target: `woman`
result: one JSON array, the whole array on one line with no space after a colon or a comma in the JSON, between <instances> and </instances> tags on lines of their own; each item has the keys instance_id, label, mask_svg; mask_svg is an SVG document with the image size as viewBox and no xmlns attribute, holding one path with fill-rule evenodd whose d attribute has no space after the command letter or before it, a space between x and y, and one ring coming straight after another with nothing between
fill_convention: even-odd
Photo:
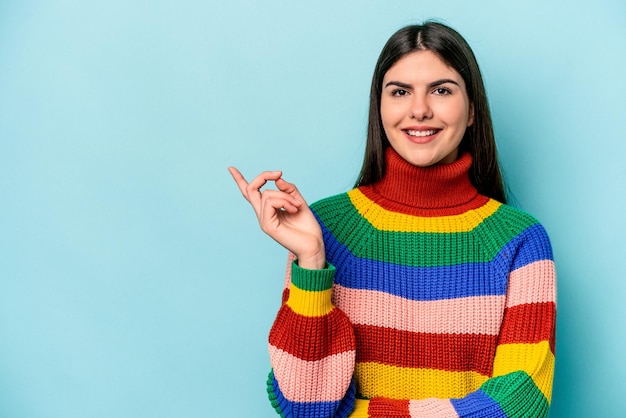
<instances>
[{"instance_id":1,"label":"woman","mask_svg":"<svg viewBox=\"0 0 626 418\"><path fill-rule=\"evenodd\" d=\"M229 168L241 191L256 212L262 229L291 252L282 306L269 336L272 369L267 387L274 409L284 417L547 417L551 394L554 362L555 302L555 271L549 239L540 224L529 215L507 205L499 169L490 114L480 71L469 45L455 30L436 22L402 28L389 39L378 60L371 87L368 135L364 163L355 189L308 206L296 187L282 179L282 172L264 172L248 183L236 169ZM274 180L277 190L259 190L267 182Z\"/></svg>"}]
</instances>

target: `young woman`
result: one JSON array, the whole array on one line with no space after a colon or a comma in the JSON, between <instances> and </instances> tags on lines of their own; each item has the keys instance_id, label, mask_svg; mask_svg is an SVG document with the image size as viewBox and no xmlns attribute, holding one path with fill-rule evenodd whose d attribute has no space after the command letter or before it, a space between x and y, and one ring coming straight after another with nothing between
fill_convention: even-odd
<instances>
[{"instance_id":1,"label":"young woman","mask_svg":"<svg viewBox=\"0 0 626 418\"><path fill-rule=\"evenodd\" d=\"M273 407L282 417L547 417L551 396L554 361L555 312L555 271L549 240L544 229L532 216L506 205L488 104L480 71L470 47L456 31L437 22L402 28L388 40L377 62L371 87L368 138L363 166L355 189L308 206L296 187L282 178L282 172L264 172L249 183L235 168L229 168L243 195L252 206L264 231L291 252L282 304L268 339L272 368L267 386ZM275 182L276 190L259 190L267 181Z\"/></svg>"}]
</instances>

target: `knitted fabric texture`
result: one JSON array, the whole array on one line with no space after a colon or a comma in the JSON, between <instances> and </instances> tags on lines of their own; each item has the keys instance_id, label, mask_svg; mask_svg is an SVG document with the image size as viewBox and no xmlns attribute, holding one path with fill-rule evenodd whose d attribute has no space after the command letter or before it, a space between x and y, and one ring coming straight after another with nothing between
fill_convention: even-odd
<instances>
[{"instance_id":1,"label":"knitted fabric texture","mask_svg":"<svg viewBox=\"0 0 626 418\"><path fill-rule=\"evenodd\" d=\"M321 226L326 247L327 267L321 270L303 270L291 256L288 266L283 302L268 338L272 369L267 382L270 401L282 417L547 417L552 390L556 304L555 273L552 252L546 232L532 216L479 194L468 179L471 157L468 153L453 163L425 168L413 167L389 148L386 153L387 171L382 181L319 201L311 206Z\"/></svg>"}]
</instances>

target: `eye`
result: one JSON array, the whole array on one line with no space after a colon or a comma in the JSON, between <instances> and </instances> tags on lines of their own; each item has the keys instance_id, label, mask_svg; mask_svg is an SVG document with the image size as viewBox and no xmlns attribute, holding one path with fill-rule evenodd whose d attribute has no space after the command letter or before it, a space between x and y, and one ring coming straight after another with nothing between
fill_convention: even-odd
<instances>
[{"instance_id":1,"label":"eye","mask_svg":"<svg viewBox=\"0 0 626 418\"><path fill-rule=\"evenodd\" d=\"M409 92L403 89L395 89L391 92L392 96L400 97L405 96L409 94Z\"/></svg>"},{"instance_id":2,"label":"eye","mask_svg":"<svg viewBox=\"0 0 626 418\"><path fill-rule=\"evenodd\" d=\"M433 92L434 94L439 95L447 95L452 94L452 92L449 88L443 87L438 87L433 90Z\"/></svg>"}]
</instances>

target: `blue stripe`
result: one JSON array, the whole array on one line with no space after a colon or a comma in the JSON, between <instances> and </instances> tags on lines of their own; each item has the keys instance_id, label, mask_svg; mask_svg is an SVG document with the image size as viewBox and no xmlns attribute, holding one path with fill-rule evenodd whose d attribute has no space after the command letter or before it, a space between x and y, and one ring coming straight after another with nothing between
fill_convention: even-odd
<instances>
[{"instance_id":1,"label":"blue stripe","mask_svg":"<svg viewBox=\"0 0 626 418\"><path fill-rule=\"evenodd\" d=\"M505 295L507 290L509 272L532 262L552 258L552 252L548 238L542 226L537 224L530 226L503 247L492 261L479 263L465 263L451 266L417 267L401 265L356 257L345 245L338 241L329 229L321 223L326 249L327 261L337 268L335 283L349 288L379 291L412 300L438 300L476 296Z\"/></svg>"},{"instance_id":2,"label":"blue stripe","mask_svg":"<svg viewBox=\"0 0 626 418\"><path fill-rule=\"evenodd\" d=\"M412 300L421 300L425 301L489 295L505 295L507 288L507 277L494 278L493 273L489 271L489 265L485 263L473 263L454 266L432 267L410 267L363 259L354 258L351 264L344 264L337 268L336 283L349 288L379 291Z\"/></svg>"},{"instance_id":3,"label":"blue stripe","mask_svg":"<svg viewBox=\"0 0 626 418\"><path fill-rule=\"evenodd\" d=\"M350 415L354 408L355 403L356 385L353 379L344 398L340 401L328 402L293 402L289 400L284 396L272 371L269 376L269 382L268 392L270 400L279 415L286 418L294 417L346 418Z\"/></svg>"},{"instance_id":4,"label":"blue stripe","mask_svg":"<svg viewBox=\"0 0 626 418\"><path fill-rule=\"evenodd\" d=\"M490 417L491 418L507 418L507 416L498 404L490 397L486 393L479 389L462 398L450 400L457 413L460 417L469 418L473 417L478 418Z\"/></svg>"}]
</instances>

